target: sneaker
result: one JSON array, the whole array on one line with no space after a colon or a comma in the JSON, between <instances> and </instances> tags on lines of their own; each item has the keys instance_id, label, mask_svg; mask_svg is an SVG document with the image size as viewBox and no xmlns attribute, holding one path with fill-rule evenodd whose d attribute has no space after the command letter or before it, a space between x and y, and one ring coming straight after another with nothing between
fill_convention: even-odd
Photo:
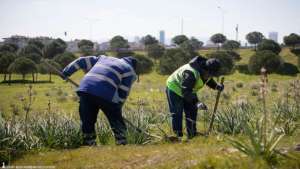
<instances>
[{"instance_id":1,"label":"sneaker","mask_svg":"<svg viewBox=\"0 0 300 169\"><path fill-rule=\"evenodd\" d=\"M173 142L171 143L181 142L182 141L182 137L174 136L168 136L167 138L166 136L166 141Z\"/></svg>"},{"instance_id":2,"label":"sneaker","mask_svg":"<svg viewBox=\"0 0 300 169\"><path fill-rule=\"evenodd\" d=\"M205 133L197 132L196 133L192 135L188 135L188 139L191 139L195 137L202 136L207 136Z\"/></svg>"},{"instance_id":3,"label":"sneaker","mask_svg":"<svg viewBox=\"0 0 300 169\"><path fill-rule=\"evenodd\" d=\"M127 140L126 139L122 139L120 140L116 140L116 145L126 145L127 144Z\"/></svg>"}]
</instances>

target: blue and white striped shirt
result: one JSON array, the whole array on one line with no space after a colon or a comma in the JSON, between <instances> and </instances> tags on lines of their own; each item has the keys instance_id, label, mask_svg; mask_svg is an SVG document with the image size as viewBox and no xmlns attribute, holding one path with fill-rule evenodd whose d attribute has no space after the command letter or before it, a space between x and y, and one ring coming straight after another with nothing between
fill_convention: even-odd
<instances>
[{"instance_id":1,"label":"blue and white striped shirt","mask_svg":"<svg viewBox=\"0 0 300 169\"><path fill-rule=\"evenodd\" d=\"M87 73L83 78L77 91L82 92L88 93L102 98L106 100L114 103L123 104L128 96L132 85L136 78L136 74L133 68L134 63L132 63L136 60L131 57L127 57L120 59L103 55L98 57L95 56L81 57L77 59L68 65L63 71L64 76L69 76L79 69L83 69Z\"/></svg>"}]
</instances>

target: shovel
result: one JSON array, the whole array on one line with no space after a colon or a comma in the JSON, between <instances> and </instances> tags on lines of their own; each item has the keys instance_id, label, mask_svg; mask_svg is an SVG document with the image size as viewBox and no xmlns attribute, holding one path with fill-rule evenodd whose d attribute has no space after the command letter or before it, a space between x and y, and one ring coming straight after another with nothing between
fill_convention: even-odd
<instances>
[{"instance_id":1,"label":"shovel","mask_svg":"<svg viewBox=\"0 0 300 169\"><path fill-rule=\"evenodd\" d=\"M217 109L221 93L221 91L218 91L217 95L216 100L213 111L211 118L211 119L208 130L206 134L207 135L209 135L213 128L213 124L214 122L215 116ZM222 77L221 79L221 83L223 86L224 81L224 77Z\"/></svg>"}]
</instances>

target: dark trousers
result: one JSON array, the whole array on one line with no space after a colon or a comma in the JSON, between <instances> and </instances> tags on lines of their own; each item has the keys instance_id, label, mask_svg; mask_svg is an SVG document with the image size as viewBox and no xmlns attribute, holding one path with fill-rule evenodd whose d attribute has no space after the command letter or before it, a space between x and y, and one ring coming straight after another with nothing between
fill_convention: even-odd
<instances>
[{"instance_id":1,"label":"dark trousers","mask_svg":"<svg viewBox=\"0 0 300 169\"><path fill-rule=\"evenodd\" d=\"M109 102L101 98L87 93L79 92L78 94L80 98L80 103L79 108L81 123L81 128L84 135L84 139L94 139L96 138L95 131L95 124L97 120L97 116L100 108L103 111L108 120L114 134L117 143L120 144L126 144L126 126L123 119L122 114L122 110L120 105L115 103Z\"/></svg>"},{"instance_id":2,"label":"dark trousers","mask_svg":"<svg viewBox=\"0 0 300 169\"><path fill-rule=\"evenodd\" d=\"M196 105L191 104L187 102L181 97L172 91L167 88L166 91L169 107L171 113L172 121L172 127L174 132L178 137L182 137L183 135L182 130L182 126L183 110L185 113L186 125L188 137L193 137L196 133L197 129L196 127L197 113L197 109Z\"/></svg>"}]
</instances>

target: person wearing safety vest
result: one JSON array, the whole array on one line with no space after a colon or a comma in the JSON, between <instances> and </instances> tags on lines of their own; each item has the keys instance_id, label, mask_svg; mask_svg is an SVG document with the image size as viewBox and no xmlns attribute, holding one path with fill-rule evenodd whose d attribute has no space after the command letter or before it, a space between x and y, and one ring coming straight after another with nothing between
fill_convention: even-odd
<instances>
[{"instance_id":1,"label":"person wearing safety vest","mask_svg":"<svg viewBox=\"0 0 300 169\"><path fill-rule=\"evenodd\" d=\"M208 59L198 56L194 58L188 63L182 66L175 71L168 77L167 82L167 87L166 91L169 107L171 113L172 121L172 128L179 141L183 135L182 128L182 124L183 110L185 114L187 133L187 137L192 138L195 136L199 135L196 128L197 112L198 108L201 109L207 109L206 105L198 100L197 93L201 88L205 85L213 89L221 91L224 89L224 85L218 84L214 81L212 77L218 76L220 69L221 65L219 60L214 58Z\"/></svg>"},{"instance_id":2,"label":"person wearing safety vest","mask_svg":"<svg viewBox=\"0 0 300 169\"><path fill-rule=\"evenodd\" d=\"M88 146L96 145L95 125L99 109L101 109L107 118L114 134L117 145L123 145L127 144L126 135L126 126L122 114L122 107L130 91L132 85L137 78L136 72L137 60L132 57L125 57L120 59L102 55L98 57L94 56L81 57L77 59L64 68L63 74L66 78L70 76L79 69L83 69L86 73L81 81L77 91L80 99L79 104L79 110L81 122L81 129L83 133L84 145L90 145Z\"/></svg>"}]
</instances>

